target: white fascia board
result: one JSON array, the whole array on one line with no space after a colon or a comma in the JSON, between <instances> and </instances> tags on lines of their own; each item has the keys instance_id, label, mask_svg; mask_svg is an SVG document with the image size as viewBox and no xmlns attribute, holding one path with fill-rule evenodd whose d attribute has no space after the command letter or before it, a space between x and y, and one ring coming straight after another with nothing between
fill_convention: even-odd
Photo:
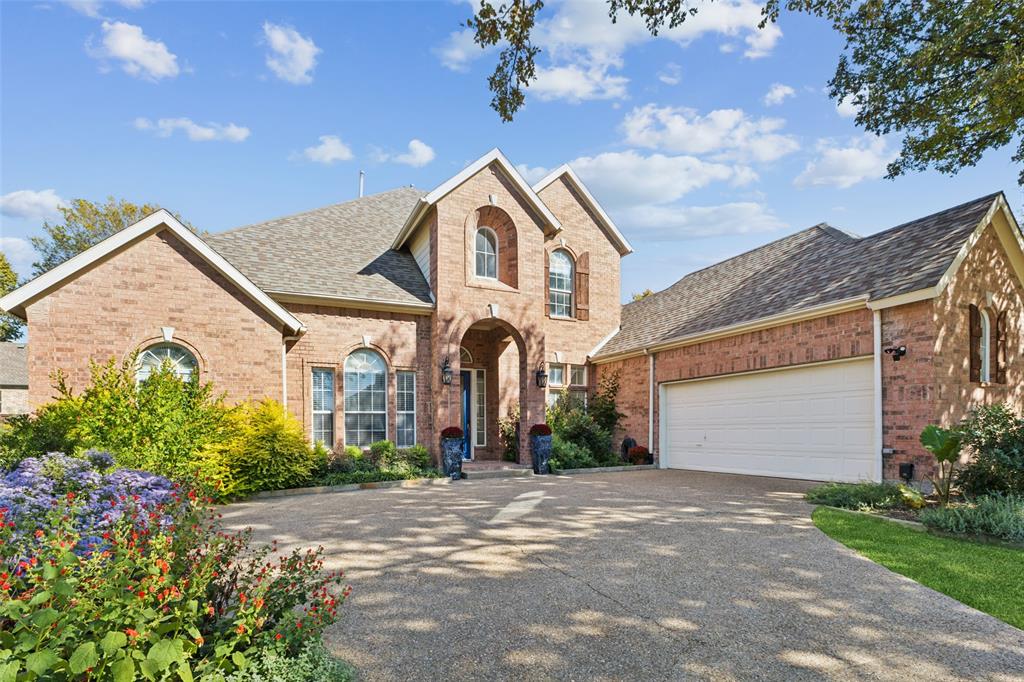
<instances>
[{"instance_id":1,"label":"white fascia board","mask_svg":"<svg viewBox=\"0 0 1024 682\"><path fill-rule=\"evenodd\" d=\"M494 148L440 185L418 201L392 245L393 250L401 248L410 236L428 209L445 196L492 163L497 163L516 186L524 197L550 227L553 234L562 230L561 223L539 197L536 192L526 181L498 148Z\"/></svg>"},{"instance_id":2,"label":"white fascia board","mask_svg":"<svg viewBox=\"0 0 1024 682\"><path fill-rule=\"evenodd\" d=\"M597 345L586 355L588 359L593 357L622 329L620 324L605 337L599 341Z\"/></svg>"},{"instance_id":3,"label":"white fascia board","mask_svg":"<svg viewBox=\"0 0 1024 682\"><path fill-rule=\"evenodd\" d=\"M936 286L896 295L879 299L872 300L867 303L867 307L872 310L880 310L922 301L937 297L941 290Z\"/></svg>"},{"instance_id":4,"label":"white fascia board","mask_svg":"<svg viewBox=\"0 0 1024 682\"><path fill-rule=\"evenodd\" d=\"M164 229L168 230L211 265L216 270L239 288L293 333L301 333L306 330L302 323L277 303L199 237L184 226L167 209L159 209L136 223L120 231L29 282L0 299L0 309L10 312L21 309L24 304L49 291L84 269L103 258L120 250L140 239Z\"/></svg>"},{"instance_id":5,"label":"white fascia board","mask_svg":"<svg viewBox=\"0 0 1024 682\"><path fill-rule=\"evenodd\" d=\"M610 217L582 181L568 164L564 164L533 185L534 191L538 193L562 176L566 176L587 202L589 206L598 216L606 232L622 256L628 255L633 252L632 246L619 230Z\"/></svg>"}]
</instances>

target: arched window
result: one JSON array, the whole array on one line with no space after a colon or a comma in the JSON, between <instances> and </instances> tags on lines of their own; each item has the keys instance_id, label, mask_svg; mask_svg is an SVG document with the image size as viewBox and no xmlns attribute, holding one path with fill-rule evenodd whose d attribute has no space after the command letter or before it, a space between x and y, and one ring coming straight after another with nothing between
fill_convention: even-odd
<instances>
[{"instance_id":1,"label":"arched window","mask_svg":"<svg viewBox=\"0 0 1024 682\"><path fill-rule=\"evenodd\" d=\"M183 380L188 380L198 368L198 364L194 355L184 347L173 343L161 343L149 347L138 356L137 363L136 378L138 382L142 382L167 362L173 372Z\"/></svg>"},{"instance_id":2,"label":"arched window","mask_svg":"<svg viewBox=\"0 0 1024 682\"><path fill-rule=\"evenodd\" d=\"M350 354L346 360L344 368L345 444L366 447L375 442L386 439L387 423L387 366L380 354L372 350L360 349Z\"/></svg>"},{"instance_id":3,"label":"arched window","mask_svg":"<svg viewBox=\"0 0 1024 682\"><path fill-rule=\"evenodd\" d=\"M482 227L477 230L475 240L475 276L480 277L497 279L497 237L495 231L488 227Z\"/></svg>"},{"instance_id":4,"label":"arched window","mask_svg":"<svg viewBox=\"0 0 1024 682\"><path fill-rule=\"evenodd\" d=\"M572 317L573 280L573 262L569 254L563 250L557 250L551 253L549 263L549 309L551 317Z\"/></svg>"},{"instance_id":5,"label":"arched window","mask_svg":"<svg viewBox=\"0 0 1024 682\"><path fill-rule=\"evenodd\" d=\"M985 310L980 310L981 324L980 353L980 380L983 382L991 382L991 323L989 313Z\"/></svg>"},{"instance_id":6,"label":"arched window","mask_svg":"<svg viewBox=\"0 0 1024 682\"><path fill-rule=\"evenodd\" d=\"M470 351L464 347L460 346L460 364L473 364L473 357Z\"/></svg>"}]
</instances>

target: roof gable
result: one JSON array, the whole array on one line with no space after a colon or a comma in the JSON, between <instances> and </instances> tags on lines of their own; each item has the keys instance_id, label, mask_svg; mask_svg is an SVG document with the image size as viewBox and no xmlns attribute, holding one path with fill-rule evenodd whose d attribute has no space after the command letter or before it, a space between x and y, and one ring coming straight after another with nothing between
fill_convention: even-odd
<instances>
[{"instance_id":1,"label":"roof gable","mask_svg":"<svg viewBox=\"0 0 1024 682\"><path fill-rule=\"evenodd\" d=\"M586 203L588 208L597 216L599 225L611 242L623 257L633 252L633 248L622 234L597 200L568 164L564 164L533 185L533 190L539 194L544 189L560 178L564 177Z\"/></svg>"},{"instance_id":2,"label":"roof gable","mask_svg":"<svg viewBox=\"0 0 1024 682\"><path fill-rule=\"evenodd\" d=\"M141 239L166 229L235 285L287 329L294 333L301 333L305 328L299 320L272 299L215 250L194 233L185 227L167 209L161 209L120 231L27 283L0 299L0 308L24 318L26 304L50 292L81 271L104 258L129 247Z\"/></svg>"},{"instance_id":3,"label":"roof gable","mask_svg":"<svg viewBox=\"0 0 1024 682\"><path fill-rule=\"evenodd\" d=\"M481 171L493 164L507 176L522 196L541 219L546 232L555 234L562 229L559 221L540 198L534 188L532 188L498 148L494 148L418 200L392 244L392 249L399 249L403 247L429 209L441 199Z\"/></svg>"}]
</instances>

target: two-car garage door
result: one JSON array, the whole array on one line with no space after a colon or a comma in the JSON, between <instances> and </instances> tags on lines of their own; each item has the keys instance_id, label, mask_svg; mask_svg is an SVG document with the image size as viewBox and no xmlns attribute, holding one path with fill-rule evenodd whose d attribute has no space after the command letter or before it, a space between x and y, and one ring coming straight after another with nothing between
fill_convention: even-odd
<instances>
[{"instance_id":1,"label":"two-car garage door","mask_svg":"<svg viewBox=\"0 0 1024 682\"><path fill-rule=\"evenodd\" d=\"M671 384L663 386L661 415L663 467L819 480L852 481L877 478L877 458L874 453L873 366L871 358L858 360Z\"/></svg>"}]
</instances>

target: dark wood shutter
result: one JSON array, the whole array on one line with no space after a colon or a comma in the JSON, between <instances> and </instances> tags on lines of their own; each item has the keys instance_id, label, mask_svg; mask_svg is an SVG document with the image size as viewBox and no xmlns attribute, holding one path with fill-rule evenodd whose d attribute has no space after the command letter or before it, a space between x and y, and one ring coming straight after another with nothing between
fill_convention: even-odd
<instances>
[{"instance_id":1,"label":"dark wood shutter","mask_svg":"<svg viewBox=\"0 0 1024 682\"><path fill-rule=\"evenodd\" d=\"M969 356L970 360L969 379L972 382L980 382L981 378L981 347L982 327L980 309L972 303L969 307Z\"/></svg>"},{"instance_id":2,"label":"dark wood shutter","mask_svg":"<svg viewBox=\"0 0 1024 682\"><path fill-rule=\"evenodd\" d=\"M550 317L550 312L551 308L550 303L550 254L546 249L544 252L544 300L543 304L546 317Z\"/></svg>"},{"instance_id":3,"label":"dark wood shutter","mask_svg":"<svg viewBox=\"0 0 1024 682\"><path fill-rule=\"evenodd\" d=\"M995 361L993 365L994 371L994 378L997 383L1006 384L1007 348L1007 339L1008 333L1007 326L1008 322L1006 310L997 315L996 322L995 341L993 345L995 352Z\"/></svg>"},{"instance_id":4,"label":"dark wood shutter","mask_svg":"<svg viewBox=\"0 0 1024 682\"><path fill-rule=\"evenodd\" d=\"M575 267L575 277L576 319L583 321L589 321L589 252L584 252L578 257Z\"/></svg>"}]
</instances>

